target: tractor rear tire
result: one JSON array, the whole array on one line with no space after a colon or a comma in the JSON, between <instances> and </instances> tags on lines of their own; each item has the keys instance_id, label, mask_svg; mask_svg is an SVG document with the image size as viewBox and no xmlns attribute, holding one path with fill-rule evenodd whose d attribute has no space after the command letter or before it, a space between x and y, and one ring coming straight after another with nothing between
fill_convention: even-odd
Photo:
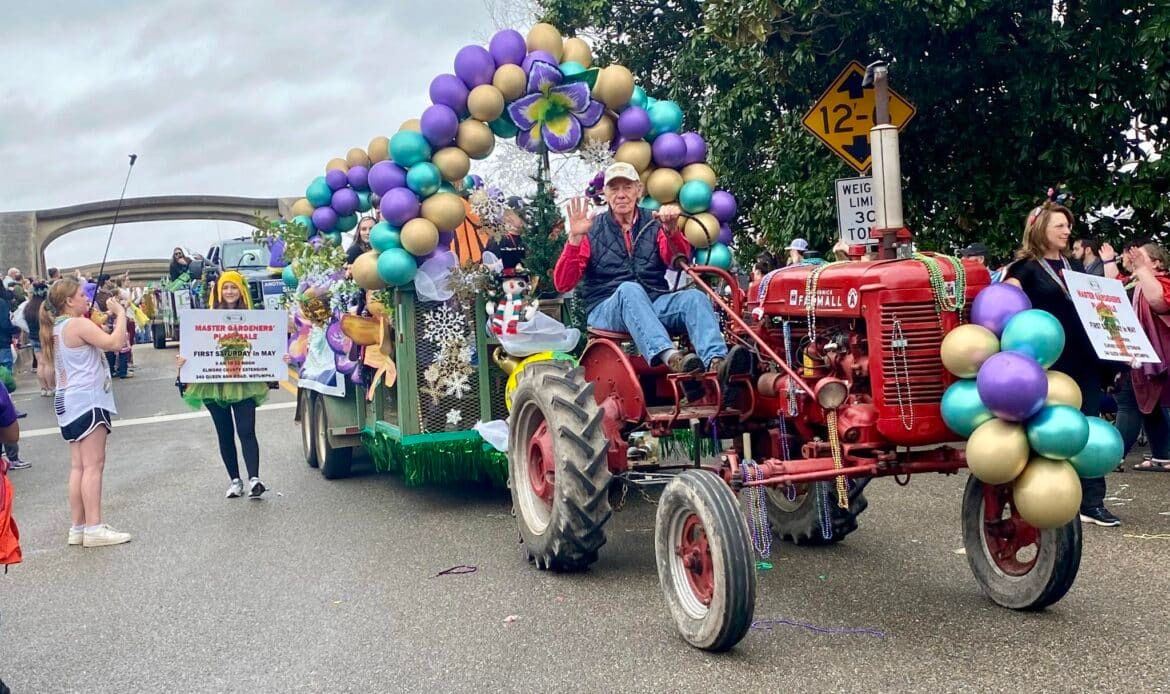
<instances>
[{"instance_id":1,"label":"tractor rear tire","mask_svg":"<svg viewBox=\"0 0 1170 694\"><path fill-rule=\"evenodd\" d=\"M298 392L298 410L300 418L301 437L305 461L310 468L318 468L319 462L317 455L317 443L314 431L315 422L314 411L317 397L311 391L301 388Z\"/></svg>"},{"instance_id":2,"label":"tractor rear tire","mask_svg":"<svg viewBox=\"0 0 1170 694\"><path fill-rule=\"evenodd\" d=\"M962 527L965 552L974 576L985 594L995 603L1006 608L1024 611L1039 611L1060 600L1070 589L1078 573L1082 548L1082 530L1079 516L1058 529L1034 530L1037 534L1034 550L1015 550L1013 546L997 560L993 556L985 522L985 485L972 475L967 481L962 504ZM1025 556L1027 561L1019 562L1017 556Z\"/></svg>"},{"instance_id":3,"label":"tractor rear tire","mask_svg":"<svg viewBox=\"0 0 1170 694\"><path fill-rule=\"evenodd\" d=\"M655 553L661 588L679 633L688 644L703 650L721 652L733 648L748 632L753 620L757 579L752 545L746 519L729 487L720 477L706 470L689 469L682 472L667 485L659 500L655 528Z\"/></svg>"},{"instance_id":4,"label":"tractor rear tire","mask_svg":"<svg viewBox=\"0 0 1170 694\"><path fill-rule=\"evenodd\" d=\"M513 395L509 424L509 484L521 542L528 559L543 571L582 571L597 560L599 548L606 543L604 526L612 514L608 493L611 477L607 464L608 443L603 428L604 413L595 402L593 384L585 382L583 369L566 362L552 360L527 366Z\"/></svg>"},{"instance_id":5,"label":"tractor rear tire","mask_svg":"<svg viewBox=\"0 0 1170 694\"><path fill-rule=\"evenodd\" d=\"M313 427L316 439L316 456L321 474L325 479L332 480L343 478L349 476L351 471L353 449L348 447L340 448L335 448L330 444L329 435L328 416L324 397L319 396L315 398L313 411L314 417Z\"/></svg>"},{"instance_id":6,"label":"tractor rear tire","mask_svg":"<svg viewBox=\"0 0 1170 694\"><path fill-rule=\"evenodd\" d=\"M794 501L788 500L782 488L766 488L766 496L769 522L776 537L783 541L789 541L797 545L827 545L837 543L858 528L857 517L869 506L864 494L864 484L854 483L849 492L850 509L843 509L838 506L835 484L832 480L804 485L800 496ZM827 490L831 526L828 539L824 535L822 524L822 498Z\"/></svg>"}]
</instances>

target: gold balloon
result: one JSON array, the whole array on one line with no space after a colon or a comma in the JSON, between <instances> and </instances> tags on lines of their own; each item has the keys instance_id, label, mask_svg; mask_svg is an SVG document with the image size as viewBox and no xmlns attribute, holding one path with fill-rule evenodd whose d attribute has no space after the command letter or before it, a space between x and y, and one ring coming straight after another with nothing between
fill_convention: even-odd
<instances>
[{"instance_id":1,"label":"gold balloon","mask_svg":"<svg viewBox=\"0 0 1170 694\"><path fill-rule=\"evenodd\" d=\"M649 177L646 184L646 188L651 197L663 204L674 202L683 183L681 175L675 170L668 168L657 168ZM713 234L718 235L719 226L717 222L713 228Z\"/></svg>"},{"instance_id":2,"label":"gold balloon","mask_svg":"<svg viewBox=\"0 0 1170 694\"><path fill-rule=\"evenodd\" d=\"M590 46L582 39L577 37L572 37L564 40L562 62L577 62L587 69L592 66L592 55Z\"/></svg>"},{"instance_id":3,"label":"gold balloon","mask_svg":"<svg viewBox=\"0 0 1170 694\"><path fill-rule=\"evenodd\" d=\"M370 158L364 150L355 146L347 152L346 161L349 167L362 166L369 168L371 162Z\"/></svg>"},{"instance_id":4,"label":"gold balloon","mask_svg":"<svg viewBox=\"0 0 1170 694\"><path fill-rule=\"evenodd\" d=\"M701 213L685 220L684 233L689 243L695 248L701 249L710 247L717 239L719 234L719 222L711 213ZM659 169L662 171L670 169Z\"/></svg>"},{"instance_id":5,"label":"gold balloon","mask_svg":"<svg viewBox=\"0 0 1170 694\"><path fill-rule=\"evenodd\" d=\"M520 66L511 64L500 65L494 73L492 85L501 92L507 101L512 101L524 95L527 85L527 78L525 72Z\"/></svg>"},{"instance_id":6,"label":"gold balloon","mask_svg":"<svg viewBox=\"0 0 1170 694\"><path fill-rule=\"evenodd\" d=\"M1060 527L1075 519L1079 511L1082 495L1080 480L1074 468L1067 462L1037 457L1030 460L1013 485L1013 504L1023 519L1038 529L1051 529Z\"/></svg>"},{"instance_id":7,"label":"gold balloon","mask_svg":"<svg viewBox=\"0 0 1170 694\"><path fill-rule=\"evenodd\" d=\"M647 169L651 163L652 155L652 149L650 143L639 140L626 142L619 146L614 155L614 162L623 162L631 164L637 171L641 172Z\"/></svg>"},{"instance_id":8,"label":"gold balloon","mask_svg":"<svg viewBox=\"0 0 1170 694\"><path fill-rule=\"evenodd\" d=\"M647 190L647 186L649 178L651 177L656 170L652 165L640 173L639 175L643 188L643 190Z\"/></svg>"},{"instance_id":9,"label":"gold balloon","mask_svg":"<svg viewBox=\"0 0 1170 694\"><path fill-rule=\"evenodd\" d=\"M547 23L538 23L531 28L526 38L526 42L529 52L537 50L544 50L551 54L558 62L562 62L563 50L563 42L561 32L554 26Z\"/></svg>"},{"instance_id":10,"label":"gold balloon","mask_svg":"<svg viewBox=\"0 0 1170 694\"><path fill-rule=\"evenodd\" d=\"M439 230L432 221L422 217L418 217L407 222L401 229L400 240L404 249L416 256L424 256L435 250L438 244Z\"/></svg>"},{"instance_id":11,"label":"gold balloon","mask_svg":"<svg viewBox=\"0 0 1170 694\"><path fill-rule=\"evenodd\" d=\"M345 159L339 158L333 158L326 164L326 172L336 169L347 173L349 166Z\"/></svg>"},{"instance_id":12,"label":"gold balloon","mask_svg":"<svg viewBox=\"0 0 1170 694\"><path fill-rule=\"evenodd\" d=\"M483 159L490 155L494 147L495 141L494 135L488 126L484 123L474 119L466 119L459 124L455 144L473 159Z\"/></svg>"},{"instance_id":13,"label":"gold balloon","mask_svg":"<svg viewBox=\"0 0 1170 694\"><path fill-rule=\"evenodd\" d=\"M1048 393L1046 404L1050 406L1059 404L1071 406L1079 410L1083 402L1082 394L1078 385L1070 376L1058 371L1047 371Z\"/></svg>"},{"instance_id":14,"label":"gold balloon","mask_svg":"<svg viewBox=\"0 0 1170 694\"><path fill-rule=\"evenodd\" d=\"M681 172L684 182L688 182L692 180L699 180L705 182L714 190L716 187L716 175L713 169L706 164L700 163L694 163L684 167Z\"/></svg>"},{"instance_id":15,"label":"gold balloon","mask_svg":"<svg viewBox=\"0 0 1170 694\"><path fill-rule=\"evenodd\" d=\"M451 182L460 181L470 171L470 160L467 154L462 149L453 146L441 149L432 156L432 162L439 170L444 180Z\"/></svg>"},{"instance_id":16,"label":"gold balloon","mask_svg":"<svg viewBox=\"0 0 1170 694\"><path fill-rule=\"evenodd\" d=\"M311 216L314 209L313 205L306 198L301 198L294 203L291 208L291 216L297 216L302 215Z\"/></svg>"},{"instance_id":17,"label":"gold balloon","mask_svg":"<svg viewBox=\"0 0 1170 694\"><path fill-rule=\"evenodd\" d=\"M1020 474L1028 462L1031 451L1024 426L993 418L979 426L970 436L966 448L967 465L973 475L984 483L994 485L1010 483Z\"/></svg>"},{"instance_id":18,"label":"gold balloon","mask_svg":"<svg viewBox=\"0 0 1170 694\"><path fill-rule=\"evenodd\" d=\"M408 131L421 132L421 124L419 118L412 118L404 121L399 127L399 131Z\"/></svg>"},{"instance_id":19,"label":"gold balloon","mask_svg":"<svg viewBox=\"0 0 1170 694\"><path fill-rule=\"evenodd\" d=\"M614 64L602 69L599 74L593 90L593 97L602 102L615 111L619 110L629 102L633 94L634 84L634 78L629 69L621 65Z\"/></svg>"},{"instance_id":20,"label":"gold balloon","mask_svg":"<svg viewBox=\"0 0 1170 694\"><path fill-rule=\"evenodd\" d=\"M505 102L504 96L500 90L491 85L483 84L472 89L468 97L468 106L471 116L476 119L487 122L493 121L503 113Z\"/></svg>"},{"instance_id":21,"label":"gold balloon","mask_svg":"<svg viewBox=\"0 0 1170 694\"><path fill-rule=\"evenodd\" d=\"M965 324L954 329L943 339L941 347L941 358L945 368L959 378L974 378L985 361L1000 350L999 340L993 332L979 325L973 324Z\"/></svg>"},{"instance_id":22,"label":"gold balloon","mask_svg":"<svg viewBox=\"0 0 1170 694\"><path fill-rule=\"evenodd\" d=\"M463 223L465 216L465 209L461 198L454 193L440 192L427 198L421 205L421 216L434 224L438 229L453 230Z\"/></svg>"},{"instance_id":23,"label":"gold balloon","mask_svg":"<svg viewBox=\"0 0 1170 694\"><path fill-rule=\"evenodd\" d=\"M599 120L597 124L589 128L584 129L583 136L586 141L608 143L612 141L616 133L616 125L613 118L609 115L605 115Z\"/></svg>"},{"instance_id":24,"label":"gold balloon","mask_svg":"<svg viewBox=\"0 0 1170 694\"><path fill-rule=\"evenodd\" d=\"M359 255L351 267L351 273L354 280L363 290L378 290L388 286L380 277L377 270L378 251L372 250Z\"/></svg>"},{"instance_id":25,"label":"gold balloon","mask_svg":"<svg viewBox=\"0 0 1170 694\"><path fill-rule=\"evenodd\" d=\"M377 136L370 141L367 149L371 162L375 163L389 159L389 139L384 136Z\"/></svg>"}]
</instances>

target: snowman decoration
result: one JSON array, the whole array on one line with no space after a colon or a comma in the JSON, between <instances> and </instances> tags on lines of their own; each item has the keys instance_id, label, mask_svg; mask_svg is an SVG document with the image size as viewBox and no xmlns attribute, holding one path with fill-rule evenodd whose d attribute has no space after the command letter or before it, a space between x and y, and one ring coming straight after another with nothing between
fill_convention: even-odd
<instances>
[{"instance_id":1,"label":"snowman decoration","mask_svg":"<svg viewBox=\"0 0 1170 694\"><path fill-rule=\"evenodd\" d=\"M538 302L529 296L529 275L521 264L511 268L504 268L500 274L500 290L502 297L499 302L487 301L485 308L491 317L490 328L495 335L517 335L520 321L528 322L533 319L538 310Z\"/></svg>"}]
</instances>

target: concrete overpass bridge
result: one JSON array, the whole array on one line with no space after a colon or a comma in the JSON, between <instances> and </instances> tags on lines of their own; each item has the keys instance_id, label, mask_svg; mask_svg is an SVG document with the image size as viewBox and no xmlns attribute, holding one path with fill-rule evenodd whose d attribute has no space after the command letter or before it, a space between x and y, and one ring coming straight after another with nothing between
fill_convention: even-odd
<instances>
[{"instance_id":1,"label":"concrete overpass bridge","mask_svg":"<svg viewBox=\"0 0 1170 694\"><path fill-rule=\"evenodd\" d=\"M46 269L44 250L55 240L80 229L111 224L118 204L116 199L52 209L0 213L0 265L19 267L26 272L43 276ZM125 199L118 215L119 223L177 220L222 220L252 224L258 214L271 218L290 217L291 205L299 198L253 198L222 196L157 196ZM137 240L132 235L131 229L115 235L115 243L122 247L133 247Z\"/></svg>"},{"instance_id":2,"label":"concrete overpass bridge","mask_svg":"<svg viewBox=\"0 0 1170 694\"><path fill-rule=\"evenodd\" d=\"M104 267L103 272L113 277L117 277L129 272L130 281L135 284L142 284L158 280L169 273L169 259L152 258L143 259L108 261ZM96 277L101 266L100 262L77 266L59 268L63 275L71 275L79 269L84 277Z\"/></svg>"}]
</instances>

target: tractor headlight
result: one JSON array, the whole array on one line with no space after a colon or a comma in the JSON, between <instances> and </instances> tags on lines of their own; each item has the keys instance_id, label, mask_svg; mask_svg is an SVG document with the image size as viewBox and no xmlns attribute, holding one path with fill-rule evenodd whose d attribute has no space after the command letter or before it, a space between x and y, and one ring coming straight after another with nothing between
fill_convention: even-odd
<instances>
[{"instance_id":1,"label":"tractor headlight","mask_svg":"<svg viewBox=\"0 0 1170 694\"><path fill-rule=\"evenodd\" d=\"M824 378L815 387L814 392L816 400L821 407L827 410L835 410L841 406L847 399L849 392L849 387L846 382L838 379L830 378Z\"/></svg>"}]
</instances>

